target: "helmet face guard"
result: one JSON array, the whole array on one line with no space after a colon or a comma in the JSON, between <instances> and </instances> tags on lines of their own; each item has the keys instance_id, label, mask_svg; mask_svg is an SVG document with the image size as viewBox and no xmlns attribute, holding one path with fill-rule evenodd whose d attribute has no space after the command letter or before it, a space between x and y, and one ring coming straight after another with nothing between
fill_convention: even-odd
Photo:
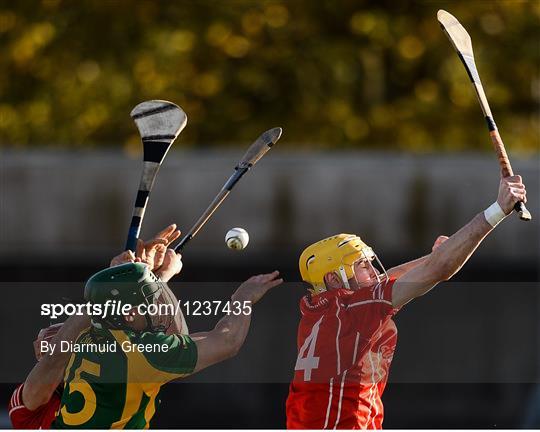
<instances>
[{"instance_id":1,"label":"helmet face guard","mask_svg":"<svg viewBox=\"0 0 540 432\"><path fill-rule=\"evenodd\" d=\"M370 247L364 247L358 252L344 256L341 264L338 270L339 275L346 289L351 289L349 280L353 279L356 283L357 287L365 284L365 281L359 281L356 272L356 267L359 262L364 263L365 267L370 274L369 284L380 283L389 278L385 268L378 257Z\"/></svg>"},{"instance_id":2,"label":"helmet face guard","mask_svg":"<svg viewBox=\"0 0 540 432\"><path fill-rule=\"evenodd\" d=\"M176 299L170 290L166 289L166 286L161 282L154 282L141 287L144 296L146 307L146 311L145 316L147 323L145 331L158 332L166 332L172 324L174 319L176 303Z\"/></svg>"}]
</instances>

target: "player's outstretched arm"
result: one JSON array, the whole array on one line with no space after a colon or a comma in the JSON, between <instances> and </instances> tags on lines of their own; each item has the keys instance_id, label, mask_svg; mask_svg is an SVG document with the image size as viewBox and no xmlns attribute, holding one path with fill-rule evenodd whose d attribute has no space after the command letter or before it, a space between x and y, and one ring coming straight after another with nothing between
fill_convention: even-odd
<instances>
[{"instance_id":1,"label":"player's outstretched arm","mask_svg":"<svg viewBox=\"0 0 540 432\"><path fill-rule=\"evenodd\" d=\"M194 373L212 365L232 357L237 354L244 342L248 332L251 320L251 313L242 313L238 315L231 314L227 315L220 320L212 331L201 333L192 334L191 337L195 342L197 346L198 358ZM267 291L283 282L282 278L278 278L279 272L276 271L272 273L254 276L249 279L240 286L231 298L231 302L240 302L240 304L247 302L252 305L261 299Z\"/></svg>"},{"instance_id":2,"label":"player's outstretched arm","mask_svg":"<svg viewBox=\"0 0 540 432\"><path fill-rule=\"evenodd\" d=\"M406 273L419 265L425 261L430 255L427 255L422 257L402 264L391 268L387 271L389 278L394 279L398 279ZM442 235L437 237L432 247L432 252L445 241L449 238Z\"/></svg>"},{"instance_id":3,"label":"player's outstretched arm","mask_svg":"<svg viewBox=\"0 0 540 432\"><path fill-rule=\"evenodd\" d=\"M400 307L413 299L426 293L438 283L449 279L460 270L483 240L504 217L512 212L514 205L519 201L526 201L526 191L520 176L501 178L497 201L484 212L478 214L467 224L437 248L420 264L400 277L393 286L392 301L394 307Z\"/></svg>"},{"instance_id":4,"label":"player's outstretched arm","mask_svg":"<svg viewBox=\"0 0 540 432\"><path fill-rule=\"evenodd\" d=\"M82 331L90 325L90 318L87 316L80 316L74 315L67 319L58 332L51 341L56 347L53 353L44 355L33 368L27 377L24 384L22 395L23 402L26 408L32 411L45 404L49 401L53 393L63 379L64 370L69 360L71 352L61 352L60 347L61 341L66 341L73 342Z\"/></svg>"}]
</instances>

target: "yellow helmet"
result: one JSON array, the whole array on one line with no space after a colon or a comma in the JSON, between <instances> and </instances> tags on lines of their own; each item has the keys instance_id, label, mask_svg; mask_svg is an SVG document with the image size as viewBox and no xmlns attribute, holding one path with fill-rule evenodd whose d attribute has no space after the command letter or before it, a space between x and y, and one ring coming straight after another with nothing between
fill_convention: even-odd
<instances>
[{"instance_id":1,"label":"yellow helmet","mask_svg":"<svg viewBox=\"0 0 540 432\"><path fill-rule=\"evenodd\" d=\"M354 273L353 264L360 259L370 262L375 258L385 273L384 268L376 256L372 249L357 236L353 234L346 234L342 233L319 241L307 247L302 253L299 260L299 266L302 280L312 285L311 292L316 295L327 290L324 277L327 273L337 271L341 277L345 286L349 288L348 280L354 277Z\"/></svg>"}]
</instances>

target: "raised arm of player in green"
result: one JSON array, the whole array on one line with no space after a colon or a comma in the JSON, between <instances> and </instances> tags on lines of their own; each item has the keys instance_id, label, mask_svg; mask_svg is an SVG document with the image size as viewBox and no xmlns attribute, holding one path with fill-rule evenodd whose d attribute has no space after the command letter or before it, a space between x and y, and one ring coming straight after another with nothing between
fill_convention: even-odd
<instances>
[{"instance_id":1,"label":"raised arm of player in green","mask_svg":"<svg viewBox=\"0 0 540 432\"><path fill-rule=\"evenodd\" d=\"M237 315L231 313L222 318L216 325L214 329L208 332L195 333L190 335L197 345L198 356L194 373L212 365L227 359L236 355L243 344L248 332L251 320L251 311L247 311L250 313L241 313ZM278 278L279 272L275 270L273 273L265 274L252 277L243 283L231 297L231 303L239 302L240 305L252 305L259 301L266 293L267 291L283 282L282 278ZM231 305L231 310L235 306Z\"/></svg>"}]
</instances>

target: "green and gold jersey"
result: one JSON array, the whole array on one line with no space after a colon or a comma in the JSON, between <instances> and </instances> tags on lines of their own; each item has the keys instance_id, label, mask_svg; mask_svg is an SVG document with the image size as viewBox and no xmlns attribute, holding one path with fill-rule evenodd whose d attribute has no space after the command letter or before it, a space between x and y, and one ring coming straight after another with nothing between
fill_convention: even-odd
<instances>
[{"instance_id":1,"label":"green and gold jersey","mask_svg":"<svg viewBox=\"0 0 540 432\"><path fill-rule=\"evenodd\" d=\"M127 331L98 329L92 327L81 333L72 348L73 352L65 372L65 385L59 414L53 423L52 428L98 428L102 429L117 428L144 429L148 427L159 403L158 394L162 385L172 380L193 373L197 360L197 352L196 343L187 335L167 335L163 333L136 333Z\"/></svg>"}]
</instances>

